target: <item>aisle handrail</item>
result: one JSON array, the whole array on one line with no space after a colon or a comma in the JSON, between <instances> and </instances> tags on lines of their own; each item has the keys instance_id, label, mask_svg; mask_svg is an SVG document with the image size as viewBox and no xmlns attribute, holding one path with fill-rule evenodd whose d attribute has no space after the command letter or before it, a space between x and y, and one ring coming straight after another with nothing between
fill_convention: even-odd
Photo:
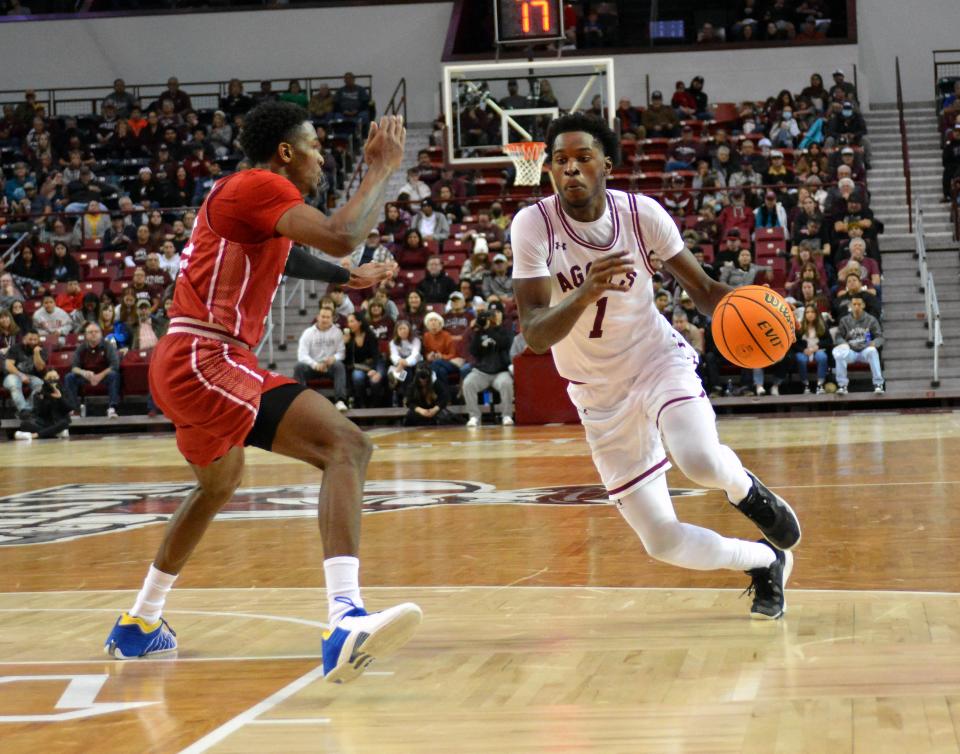
<instances>
[{"instance_id":1,"label":"aisle handrail","mask_svg":"<svg viewBox=\"0 0 960 754\"><path fill-rule=\"evenodd\" d=\"M918 199L914 201L913 209L914 229L916 250L915 254L918 261L918 274L920 281L919 289L924 295L924 325L927 330L926 343L927 347L932 349L933 371L931 382L931 386L935 388L940 386L939 373L939 366L940 348L943 344L940 312L933 275L929 268L928 256L925 244L923 214Z\"/></svg>"},{"instance_id":2,"label":"aisle handrail","mask_svg":"<svg viewBox=\"0 0 960 754\"><path fill-rule=\"evenodd\" d=\"M913 232L913 219L910 211L913 206L909 150L904 108L899 57L895 58L896 83L896 99L901 140L901 147L906 193L906 204L908 216L909 232Z\"/></svg>"}]
</instances>

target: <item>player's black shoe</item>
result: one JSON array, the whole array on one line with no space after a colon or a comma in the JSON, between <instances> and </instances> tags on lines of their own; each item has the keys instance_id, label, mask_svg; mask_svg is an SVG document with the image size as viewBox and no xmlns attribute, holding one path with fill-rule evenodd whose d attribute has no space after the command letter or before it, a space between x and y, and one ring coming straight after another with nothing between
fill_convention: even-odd
<instances>
[{"instance_id":1,"label":"player's black shoe","mask_svg":"<svg viewBox=\"0 0 960 754\"><path fill-rule=\"evenodd\" d=\"M740 503L733 503L745 516L755 523L768 541L776 547L783 550L790 550L800 542L801 536L800 524L795 513L785 500L767 488L754 474L747 472L753 483L748 495Z\"/></svg>"},{"instance_id":2,"label":"player's black shoe","mask_svg":"<svg viewBox=\"0 0 960 754\"><path fill-rule=\"evenodd\" d=\"M785 594L785 586L792 570L793 562L792 553L778 549L765 540L760 540L761 543L771 548L776 556L776 560L768 567L755 569L745 572L753 579L745 593L754 595L751 610L751 618L757 620L775 620L781 618L786 611Z\"/></svg>"}]
</instances>

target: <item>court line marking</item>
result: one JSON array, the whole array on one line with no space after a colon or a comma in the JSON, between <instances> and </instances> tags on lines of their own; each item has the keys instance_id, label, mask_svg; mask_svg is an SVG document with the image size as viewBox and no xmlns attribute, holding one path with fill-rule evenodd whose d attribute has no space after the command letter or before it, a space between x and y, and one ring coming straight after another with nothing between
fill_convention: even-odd
<instances>
[{"instance_id":1,"label":"court line marking","mask_svg":"<svg viewBox=\"0 0 960 754\"><path fill-rule=\"evenodd\" d=\"M325 629L329 627L327 623L299 618L266 614L233 612L229 611L182 609L170 608L167 612L171 614L185 614L222 616L272 620L297 624L315 628ZM109 612L113 613L117 612L116 608L59 608L37 607L24 607L22 608L0 608L0 612Z\"/></svg>"},{"instance_id":2,"label":"court line marking","mask_svg":"<svg viewBox=\"0 0 960 754\"><path fill-rule=\"evenodd\" d=\"M331 723L331 718L290 718L286 719L257 719L251 720L246 724L251 725L323 725Z\"/></svg>"},{"instance_id":3,"label":"court line marking","mask_svg":"<svg viewBox=\"0 0 960 754\"><path fill-rule=\"evenodd\" d=\"M323 664L316 667L215 729L198 740L191 745L181 750L180 754L201 754L222 741L244 726L288 699L316 681L323 678Z\"/></svg>"},{"instance_id":4,"label":"court line marking","mask_svg":"<svg viewBox=\"0 0 960 754\"><path fill-rule=\"evenodd\" d=\"M308 660L317 661L319 654L303 655L246 656L206 657L183 657L169 656L165 658L139 658L126 662L134 662L138 665L150 663L185 663L218 662L267 661ZM105 656L102 660L44 660L36 661L22 660L12 661L0 660L0 667L9 666L47 666L70 665L96 665L100 666L121 663ZM364 675L371 675L370 671Z\"/></svg>"},{"instance_id":5,"label":"court line marking","mask_svg":"<svg viewBox=\"0 0 960 754\"><path fill-rule=\"evenodd\" d=\"M742 592L740 587L609 586L583 585L539 585L515 587L519 589L569 590L574 589L598 591L659 591L668 592L687 591ZM836 594L893 595L960 596L960 592L912 590L796 588L790 587L789 592ZM456 591L484 589L489 590L504 589L504 584L472 585L423 585L363 586L363 592L396 590ZM308 591L325 592L325 587L191 587L175 588L175 592L195 592L236 591L252 593L295 591ZM86 590L57 590L0 592L0 597L9 596L72 594L92 594L137 593L137 589L90 589ZM327 624L318 621L265 615L211 611L191 611L200 614L218 614L269 618L326 628ZM56 608L74 611L116 611L116 608ZM54 610L54 608L25 608L0 608L0 611L28 611ZM170 612L191 612L188 610L176 610L171 608Z\"/></svg>"}]
</instances>

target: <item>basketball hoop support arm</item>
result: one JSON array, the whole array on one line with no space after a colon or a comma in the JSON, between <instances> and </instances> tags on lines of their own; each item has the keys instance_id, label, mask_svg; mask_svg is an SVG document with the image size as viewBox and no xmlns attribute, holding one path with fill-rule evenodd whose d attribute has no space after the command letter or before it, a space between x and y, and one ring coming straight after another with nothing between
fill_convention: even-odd
<instances>
[{"instance_id":1,"label":"basketball hoop support arm","mask_svg":"<svg viewBox=\"0 0 960 754\"><path fill-rule=\"evenodd\" d=\"M570 112L572 113L577 111L598 77L599 76L595 72L587 82L579 95L571 107Z\"/></svg>"},{"instance_id":2,"label":"basketball hoop support arm","mask_svg":"<svg viewBox=\"0 0 960 754\"><path fill-rule=\"evenodd\" d=\"M465 81L466 86L473 92L481 94L483 103L485 103L502 118L506 120L510 126L516 130L526 141L533 141L533 136L521 126L500 107L493 99L489 93L482 92L477 85L470 81Z\"/></svg>"}]
</instances>

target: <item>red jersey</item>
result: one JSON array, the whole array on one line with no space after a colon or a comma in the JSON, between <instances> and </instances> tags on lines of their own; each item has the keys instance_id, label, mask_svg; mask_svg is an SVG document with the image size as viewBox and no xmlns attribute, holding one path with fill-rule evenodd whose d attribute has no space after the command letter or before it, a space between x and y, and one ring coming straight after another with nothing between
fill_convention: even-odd
<instances>
[{"instance_id":1,"label":"red jersey","mask_svg":"<svg viewBox=\"0 0 960 754\"><path fill-rule=\"evenodd\" d=\"M293 241L276 234L276 224L284 213L304 200L299 191L287 178L267 170L253 169L234 174L217 182L200 208L189 242L182 250L180 272L177 280L171 317L184 317L208 324L252 348L256 346L262 337L267 317L280 282Z\"/></svg>"}]
</instances>

